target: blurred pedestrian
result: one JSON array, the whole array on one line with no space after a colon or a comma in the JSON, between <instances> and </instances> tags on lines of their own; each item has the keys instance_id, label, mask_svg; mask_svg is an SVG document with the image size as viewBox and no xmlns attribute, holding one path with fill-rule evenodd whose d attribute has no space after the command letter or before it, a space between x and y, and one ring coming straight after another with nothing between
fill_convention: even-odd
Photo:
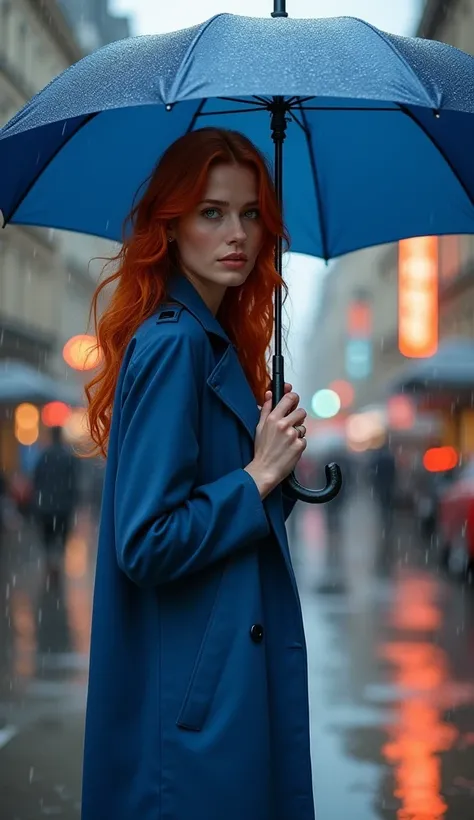
<instances>
[{"instance_id":1,"label":"blurred pedestrian","mask_svg":"<svg viewBox=\"0 0 474 820\"><path fill-rule=\"evenodd\" d=\"M374 451L369 462L370 478L373 489L374 498L379 507L382 530L382 537L389 539L392 533L396 482L396 465L395 458L387 441L382 447Z\"/></svg>"},{"instance_id":2,"label":"blurred pedestrian","mask_svg":"<svg viewBox=\"0 0 474 820\"><path fill-rule=\"evenodd\" d=\"M275 237L284 231L271 177L261 153L241 134L212 128L191 131L166 150L136 208L113 275L115 287L110 306L104 310L95 330L105 357L88 388L90 431L107 460L96 571L83 775L82 820L265 820L269 819L314 820L309 737L307 670L304 630L284 523L293 506L280 487L305 451L305 413L291 387L273 410L266 359L273 328L273 289L280 281L274 266Z\"/></svg>"},{"instance_id":3,"label":"blurred pedestrian","mask_svg":"<svg viewBox=\"0 0 474 820\"><path fill-rule=\"evenodd\" d=\"M57 571L64 553L67 539L71 528L74 512L78 502L78 461L70 447L63 442L62 427L52 427L51 432L51 443L43 450L36 463L33 474L33 495L34 514L39 526L48 569Z\"/></svg>"},{"instance_id":4,"label":"blurred pedestrian","mask_svg":"<svg viewBox=\"0 0 474 820\"><path fill-rule=\"evenodd\" d=\"M6 509L8 494L8 487L6 477L4 472L0 467L0 546L3 539L3 534L6 528L6 520L7 516Z\"/></svg>"},{"instance_id":5,"label":"blurred pedestrian","mask_svg":"<svg viewBox=\"0 0 474 820\"><path fill-rule=\"evenodd\" d=\"M343 483L340 491L336 497L323 506L326 514L327 529L329 538L330 545L340 558L341 543L343 536L343 530L344 514L349 500L352 483L352 461L347 451L341 448L328 460L337 462L340 466L343 477Z\"/></svg>"}]
</instances>

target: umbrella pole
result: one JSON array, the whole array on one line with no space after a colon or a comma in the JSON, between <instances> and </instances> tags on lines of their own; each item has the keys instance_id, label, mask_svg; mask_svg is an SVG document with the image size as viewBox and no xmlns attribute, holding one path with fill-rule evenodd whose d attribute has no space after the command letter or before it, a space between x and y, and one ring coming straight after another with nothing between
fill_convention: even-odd
<instances>
[{"instance_id":1,"label":"umbrella pole","mask_svg":"<svg viewBox=\"0 0 474 820\"><path fill-rule=\"evenodd\" d=\"M274 169L274 181L277 198L280 209L282 209L283 199L283 144L286 134L286 123L284 102L282 97L274 97L273 102L271 123L272 137L275 146ZM284 361L282 353L282 293L283 289L280 287L275 289L274 306L275 331L274 336L273 377L273 407L277 404L284 395ZM275 248L275 268L282 279L283 240L279 234Z\"/></svg>"},{"instance_id":2,"label":"umbrella pole","mask_svg":"<svg viewBox=\"0 0 474 820\"><path fill-rule=\"evenodd\" d=\"M274 181L278 203L281 211L283 207L283 143L285 139L287 123L286 117L287 109L283 96L274 96L270 106L272 138L275 146ZM342 484L342 478L339 466L335 462L325 466L326 486L319 490L313 490L303 487L298 481L293 472L285 481L285 493L293 498L311 503L324 503L334 498L340 491ZM275 290L274 303L275 318L274 347L272 381L273 408L280 401L284 394L284 359L282 353L282 288L278 286ZM275 268L282 279L282 266L283 244L282 236L278 235L275 250ZM275 0L275 11L273 16L286 16L285 5L285 0Z\"/></svg>"}]
</instances>

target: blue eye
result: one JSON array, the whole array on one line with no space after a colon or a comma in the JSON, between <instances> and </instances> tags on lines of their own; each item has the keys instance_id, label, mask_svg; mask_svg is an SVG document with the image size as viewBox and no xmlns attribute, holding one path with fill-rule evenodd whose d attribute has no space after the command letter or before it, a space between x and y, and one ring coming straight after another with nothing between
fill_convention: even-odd
<instances>
[{"instance_id":1,"label":"blue eye","mask_svg":"<svg viewBox=\"0 0 474 820\"><path fill-rule=\"evenodd\" d=\"M253 215L248 218L252 219L258 219L260 215L260 213L258 209L251 209L247 211L245 215L247 216L250 214L252 214Z\"/></svg>"},{"instance_id":2,"label":"blue eye","mask_svg":"<svg viewBox=\"0 0 474 820\"><path fill-rule=\"evenodd\" d=\"M212 214L217 214L218 217L220 214L219 210L216 208L208 208L203 211L202 210L202 215L210 219L215 219L215 216L212 216Z\"/></svg>"}]
</instances>

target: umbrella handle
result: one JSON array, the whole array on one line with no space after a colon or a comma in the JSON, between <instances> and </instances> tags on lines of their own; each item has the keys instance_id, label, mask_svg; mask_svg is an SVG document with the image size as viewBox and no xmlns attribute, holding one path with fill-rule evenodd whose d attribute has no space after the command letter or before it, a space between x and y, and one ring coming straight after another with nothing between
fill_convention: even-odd
<instances>
[{"instance_id":1,"label":"umbrella handle","mask_svg":"<svg viewBox=\"0 0 474 820\"><path fill-rule=\"evenodd\" d=\"M294 499L303 501L307 503L318 504L329 502L337 496L342 486L342 474L339 466L335 463L325 464L326 486L317 490L306 488L299 483L294 473L287 477L283 483L285 494ZM284 395L284 363L283 356L274 354L273 361L272 398L272 405L274 408Z\"/></svg>"},{"instance_id":2,"label":"umbrella handle","mask_svg":"<svg viewBox=\"0 0 474 820\"><path fill-rule=\"evenodd\" d=\"M300 500L305 502L314 504L327 503L337 496L342 486L342 474L339 466L335 463L331 463L325 466L326 484L322 489L316 490L306 488L300 483L293 472L284 482L284 488L285 494L296 500Z\"/></svg>"}]
</instances>

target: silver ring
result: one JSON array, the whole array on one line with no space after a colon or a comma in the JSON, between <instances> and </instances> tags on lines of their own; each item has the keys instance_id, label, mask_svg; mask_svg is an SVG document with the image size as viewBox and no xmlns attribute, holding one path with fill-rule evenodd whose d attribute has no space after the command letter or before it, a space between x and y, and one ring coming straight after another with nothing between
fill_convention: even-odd
<instances>
[{"instance_id":1,"label":"silver ring","mask_svg":"<svg viewBox=\"0 0 474 820\"><path fill-rule=\"evenodd\" d=\"M304 425L295 425L294 428L298 432L299 438L304 438L304 437L306 434L306 429Z\"/></svg>"}]
</instances>

